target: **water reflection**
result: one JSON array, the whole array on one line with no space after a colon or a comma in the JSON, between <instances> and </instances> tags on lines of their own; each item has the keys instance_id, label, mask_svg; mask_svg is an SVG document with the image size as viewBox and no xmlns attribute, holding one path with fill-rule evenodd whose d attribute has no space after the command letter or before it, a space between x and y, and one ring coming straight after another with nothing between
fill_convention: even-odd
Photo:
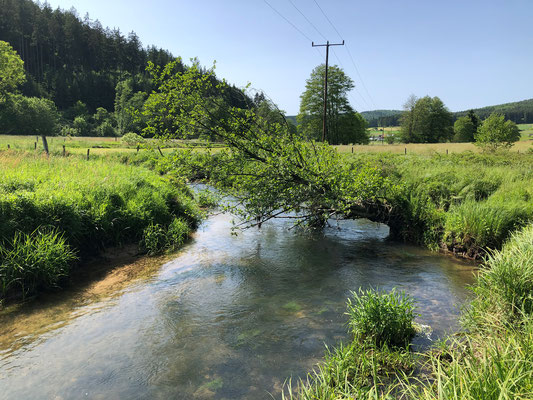
<instances>
[{"instance_id":1,"label":"water reflection","mask_svg":"<svg viewBox=\"0 0 533 400\"><path fill-rule=\"evenodd\" d=\"M278 394L286 377L303 376L323 355L325 343L330 345L347 338L344 313L346 296L358 287L403 288L418 299L419 322L432 326L434 339L456 326L457 306L467 298L465 285L472 281L472 267L418 248L387 242L388 227L367 221L334 223L324 234L304 234L287 230L283 222L277 221L232 237L229 227L231 217L218 215L204 223L193 240L175 258L146 279L116 291L114 296L99 298L76 305L66 302L63 318L40 318L49 330L30 332L19 325L4 324L2 330L12 335L34 338L16 348L8 342L0 342L4 355L0 365L0 398L97 398L270 399L269 393ZM419 345L427 342L422 338L417 338Z\"/></svg>"}]
</instances>

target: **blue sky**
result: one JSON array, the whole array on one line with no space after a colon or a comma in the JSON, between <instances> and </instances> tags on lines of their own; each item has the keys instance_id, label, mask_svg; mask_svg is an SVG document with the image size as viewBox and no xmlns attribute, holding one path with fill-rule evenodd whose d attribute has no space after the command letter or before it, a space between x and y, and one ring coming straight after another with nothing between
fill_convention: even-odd
<instances>
[{"instance_id":1,"label":"blue sky","mask_svg":"<svg viewBox=\"0 0 533 400\"><path fill-rule=\"evenodd\" d=\"M312 49L310 40L322 43L325 38L333 42L345 40L347 46L331 48L330 63L340 65L357 85L349 98L354 108L360 111L375 109L400 109L410 94L439 96L452 111L533 98L533 0L446 0L372 0L316 0L333 25L329 22L313 0L267 0L269 4L299 29L300 33L262 0L203 0L199 1L143 0L48 0L51 6L67 9L74 6L82 18L87 11L91 19L98 19L104 26L117 27L125 34L134 30L145 46L151 44L167 49L186 60L196 56L208 67L215 59L217 75L241 87L250 82L253 88L262 90L290 115L298 113L300 96L305 87L305 82L314 67L324 61L324 48Z\"/></svg>"}]
</instances>

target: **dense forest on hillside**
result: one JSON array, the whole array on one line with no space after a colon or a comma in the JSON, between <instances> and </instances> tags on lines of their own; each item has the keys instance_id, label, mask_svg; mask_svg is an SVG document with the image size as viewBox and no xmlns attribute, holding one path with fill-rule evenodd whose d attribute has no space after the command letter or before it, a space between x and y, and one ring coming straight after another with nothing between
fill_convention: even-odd
<instances>
[{"instance_id":1,"label":"dense forest on hillside","mask_svg":"<svg viewBox=\"0 0 533 400\"><path fill-rule=\"evenodd\" d=\"M170 52L151 46L145 49L134 31L125 36L117 29L104 28L98 20L92 21L87 14L82 21L74 8L69 10L53 9L46 3L41 5L30 0L0 0L0 39L9 43L18 53L24 62L27 77L27 81L22 91L25 96L48 97L53 100L59 109L66 109L81 100L93 112L100 106L111 112L114 108L115 90L118 82L129 76L143 75L148 60L162 66L174 58Z\"/></svg>"},{"instance_id":2,"label":"dense forest on hillside","mask_svg":"<svg viewBox=\"0 0 533 400\"><path fill-rule=\"evenodd\" d=\"M507 120L510 120L518 124L525 123L533 123L533 99L502 104L473 109L474 113L481 119L486 119L492 113L496 113L503 114ZM369 127L377 127L398 126L400 123L400 117L404 111L398 110L374 110L372 111L364 111L360 113L367 121ZM467 115L468 111L452 112L454 120L460 117ZM296 117L287 117L290 119L296 121Z\"/></svg>"},{"instance_id":3,"label":"dense forest on hillside","mask_svg":"<svg viewBox=\"0 0 533 400\"><path fill-rule=\"evenodd\" d=\"M497 113L505 115L505 118L518 124L525 123L533 123L533 99L530 99L521 101L508 103L480 108L472 110L482 119L486 119L491 113ZM467 115L468 111L454 112L454 117L457 118Z\"/></svg>"},{"instance_id":4,"label":"dense forest on hillside","mask_svg":"<svg viewBox=\"0 0 533 400\"><path fill-rule=\"evenodd\" d=\"M360 112L367 121L370 127L387 126L395 126L399 125L399 119L402 113L402 110L375 110L369 111Z\"/></svg>"},{"instance_id":5,"label":"dense forest on hillside","mask_svg":"<svg viewBox=\"0 0 533 400\"><path fill-rule=\"evenodd\" d=\"M24 127L24 116L16 115L14 110L27 108L21 105L29 97L51 99L61 114L61 129L64 134L83 136L107 136L122 135L130 130L138 132L143 128L131 116L131 111L141 109L145 100L154 88L150 75L145 71L149 61L157 66L163 66L177 59L168 51L152 46L144 47L136 33L122 34L119 29L104 28L98 20L91 20L87 13L82 20L74 8L68 10L54 9L47 3L34 2L30 0L0 0L0 40L8 43L18 54L24 62L26 81L20 89L24 98L15 96L0 111L1 120L0 129L1 133L29 134L33 127ZM244 94L242 90L230 85L225 92L215 94L223 97L227 105L246 109L256 106L258 102ZM180 71L187 69L186 65L179 61L173 64ZM209 78L219 81L214 75Z\"/></svg>"}]
</instances>

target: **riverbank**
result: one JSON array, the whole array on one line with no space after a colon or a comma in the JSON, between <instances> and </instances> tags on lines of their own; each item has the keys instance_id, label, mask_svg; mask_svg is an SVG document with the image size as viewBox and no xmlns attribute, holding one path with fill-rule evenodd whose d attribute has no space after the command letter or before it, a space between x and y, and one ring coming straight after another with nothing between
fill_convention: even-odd
<instances>
[{"instance_id":1,"label":"riverbank","mask_svg":"<svg viewBox=\"0 0 533 400\"><path fill-rule=\"evenodd\" d=\"M97 158L87 161L80 157L49 157L14 151L0 152L0 248L0 299L22 299L61 286L70 276L72 269L108 248L133 243L139 244L141 252L153 254L179 246L199 222L201 214L196 202L186 186L175 181L171 181L157 173L142 166L128 165L111 159Z\"/></svg>"},{"instance_id":2,"label":"riverbank","mask_svg":"<svg viewBox=\"0 0 533 400\"><path fill-rule=\"evenodd\" d=\"M515 154L503 152L498 154L477 154L467 153L445 155L435 154L430 156L381 154L346 155L344 161L355 165L371 165L380 169L382 174L393 183L381 195L380 207L387 207L388 212L380 217L390 226L392 236L400 240L424 246L434 250L439 249L467 258L480 260L490 249L500 249L513 232L533 221L533 154Z\"/></svg>"},{"instance_id":3,"label":"riverbank","mask_svg":"<svg viewBox=\"0 0 533 400\"><path fill-rule=\"evenodd\" d=\"M470 305L463 310L462 321L464 334L447 338L426 353L416 354L403 344L393 343L389 340L376 341L383 332L393 332L396 339L405 338L409 341L408 329L399 330L408 320L414 332L412 301L394 294L374 293L365 297L355 294L359 306L356 313L350 300L348 306L353 341L328 351L323 362L305 380L301 380L294 391L290 383L282 398L295 400L320 399L374 398L379 399L397 398L419 400L440 399L528 399L533 397L533 306L533 224L512 235L501 251L494 252L487 260L473 288L475 296Z\"/></svg>"}]
</instances>

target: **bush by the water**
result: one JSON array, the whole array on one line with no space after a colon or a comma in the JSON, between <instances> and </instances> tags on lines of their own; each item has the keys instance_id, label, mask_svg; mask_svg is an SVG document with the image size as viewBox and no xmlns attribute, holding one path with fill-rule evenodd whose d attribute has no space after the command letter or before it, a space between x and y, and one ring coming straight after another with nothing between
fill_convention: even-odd
<instances>
[{"instance_id":1,"label":"bush by the water","mask_svg":"<svg viewBox=\"0 0 533 400\"><path fill-rule=\"evenodd\" d=\"M125 165L119 162L101 159L86 161L80 158L41 158L22 153L6 152L0 154L0 239L1 243L11 243L19 232L27 235L46 227L62 235L66 244L82 258L96 254L106 247L142 241L145 228L156 224L166 231L170 229L173 233L169 235L181 240L182 236L176 227L184 222L190 229L196 225L200 217L200 212L192 195L185 185L167 180L164 176L140 166ZM176 217L182 221L177 226Z\"/></svg>"},{"instance_id":2,"label":"bush by the water","mask_svg":"<svg viewBox=\"0 0 533 400\"><path fill-rule=\"evenodd\" d=\"M414 300L403 292L398 292L394 290L388 293L371 289L366 291L360 289L359 292L352 292L352 297L347 300L347 313L349 316L349 325L352 333L355 339L363 343L369 343L380 347L384 345L400 347L405 347L410 341L415 333L413 322L415 316L414 309Z\"/></svg>"},{"instance_id":3,"label":"bush by the water","mask_svg":"<svg viewBox=\"0 0 533 400\"><path fill-rule=\"evenodd\" d=\"M68 275L71 265L76 259L76 254L66 242L62 234L52 230L41 229L28 234L17 231L11 240L5 240L0 243L0 299L5 297L12 293L20 293L23 297L38 290L51 288L58 285L60 279Z\"/></svg>"},{"instance_id":4,"label":"bush by the water","mask_svg":"<svg viewBox=\"0 0 533 400\"><path fill-rule=\"evenodd\" d=\"M143 231L143 238L141 242L141 246L148 254L153 255L166 251L171 251L182 245L189 236L191 229L189 225L181 218L176 218L166 227L156 224L151 224Z\"/></svg>"}]
</instances>

